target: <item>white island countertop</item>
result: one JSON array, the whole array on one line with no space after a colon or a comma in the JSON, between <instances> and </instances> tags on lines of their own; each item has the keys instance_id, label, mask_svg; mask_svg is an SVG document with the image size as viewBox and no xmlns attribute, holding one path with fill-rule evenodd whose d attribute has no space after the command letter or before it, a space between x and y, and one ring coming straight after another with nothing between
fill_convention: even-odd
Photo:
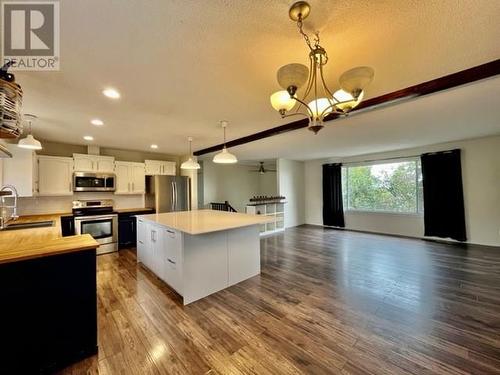
<instances>
[{"instance_id":1,"label":"white island countertop","mask_svg":"<svg viewBox=\"0 0 500 375\"><path fill-rule=\"evenodd\" d=\"M194 210L192 211L186 211L163 213L143 215L138 215L138 217L173 229L193 235L203 234L231 229L272 222L274 218L270 218L263 215L255 215L231 212L211 210Z\"/></svg>"}]
</instances>

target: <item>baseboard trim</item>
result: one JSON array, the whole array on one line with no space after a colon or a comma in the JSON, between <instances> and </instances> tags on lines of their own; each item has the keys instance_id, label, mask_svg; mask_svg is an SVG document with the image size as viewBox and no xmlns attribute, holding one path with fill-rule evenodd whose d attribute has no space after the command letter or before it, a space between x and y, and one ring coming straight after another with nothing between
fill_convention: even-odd
<instances>
[{"instance_id":1,"label":"baseboard trim","mask_svg":"<svg viewBox=\"0 0 500 375\"><path fill-rule=\"evenodd\" d=\"M314 224L303 224L299 226L312 226L325 229L337 230L354 232L387 236L399 238L413 239L426 241L460 246L465 247L468 245L480 246L486 248L488 248L500 250L500 246L488 245L481 244L470 242L462 242L450 239L451 240L445 239L435 238L404 235L387 233L365 230L354 229Z\"/></svg>"}]
</instances>

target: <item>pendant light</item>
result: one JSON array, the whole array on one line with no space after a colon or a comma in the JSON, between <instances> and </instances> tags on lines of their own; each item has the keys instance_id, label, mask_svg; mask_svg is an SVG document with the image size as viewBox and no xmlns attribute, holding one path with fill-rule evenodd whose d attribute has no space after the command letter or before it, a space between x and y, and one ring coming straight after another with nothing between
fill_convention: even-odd
<instances>
[{"instance_id":1,"label":"pendant light","mask_svg":"<svg viewBox=\"0 0 500 375\"><path fill-rule=\"evenodd\" d=\"M28 135L24 138L18 141L18 147L26 149L37 150L41 150L42 146L40 142L33 137L32 132L32 123L36 121L37 120L37 116L30 114L26 114L25 113L24 118L27 122L29 127L28 130Z\"/></svg>"},{"instance_id":2,"label":"pendant light","mask_svg":"<svg viewBox=\"0 0 500 375\"><path fill-rule=\"evenodd\" d=\"M226 128L229 122L225 121L220 121L220 124L223 129L224 133L224 145L222 151L214 156L213 161L214 163L225 164L232 164L237 163L238 160L237 160L236 156L228 152L226 145Z\"/></svg>"},{"instance_id":3,"label":"pendant light","mask_svg":"<svg viewBox=\"0 0 500 375\"><path fill-rule=\"evenodd\" d=\"M193 159L192 149L191 147L192 141L192 137L188 137L189 147L189 156L188 160L182 163L180 168L182 169L189 170L195 170L200 169L200 164Z\"/></svg>"}]
</instances>

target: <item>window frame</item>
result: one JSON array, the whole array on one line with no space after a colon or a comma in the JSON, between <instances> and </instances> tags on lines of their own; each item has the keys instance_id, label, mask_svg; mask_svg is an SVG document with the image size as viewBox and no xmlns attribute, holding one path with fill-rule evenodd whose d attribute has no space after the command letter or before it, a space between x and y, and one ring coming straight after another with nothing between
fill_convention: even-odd
<instances>
[{"instance_id":1,"label":"window frame","mask_svg":"<svg viewBox=\"0 0 500 375\"><path fill-rule=\"evenodd\" d=\"M396 158L384 159L365 161L346 163L342 165L342 173L343 189L345 185L345 194L343 191L343 199L344 213L353 214L380 214L385 215L406 216L404 217L412 216L419 217L423 216L423 200L419 199L419 187L420 189L419 178L421 174L421 164L419 167L420 157L402 157L400 158ZM409 212L369 209L358 209L349 207L349 168L354 167L360 167L387 164L401 163L404 162L415 162L415 187L416 207L415 211Z\"/></svg>"}]
</instances>

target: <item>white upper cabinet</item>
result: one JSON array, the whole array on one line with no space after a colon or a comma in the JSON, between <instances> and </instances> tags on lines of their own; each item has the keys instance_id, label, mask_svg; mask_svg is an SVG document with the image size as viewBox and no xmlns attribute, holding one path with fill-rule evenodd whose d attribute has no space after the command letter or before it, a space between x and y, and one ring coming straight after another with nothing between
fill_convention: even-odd
<instances>
[{"instance_id":1,"label":"white upper cabinet","mask_svg":"<svg viewBox=\"0 0 500 375\"><path fill-rule=\"evenodd\" d=\"M116 176L116 189L115 194L141 194L145 193L145 163L126 162L118 161L115 164L115 168L114 172Z\"/></svg>"},{"instance_id":2,"label":"white upper cabinet","mask_svg":"<svg viewBox=\"0 0 500 375\"><path fill-rule=\"evenodd\" d=\"M97 163L97 172L110 173L114 172L114 157L111 157L99 156L96 161Z\"/></svg>"},{"instance_id":3,"label":"white upper cabinet","mask_svg":"<svg viewBox=\"0 0 500 375\"><path fill-rule=\"evenodd\" d=\"M124 162L115 162L115 168L114 172L116 176L116 182L115 180L116 187L115 194L130 194L130 186L129 171L129 167L128 163Z\"/></svg>"},{"instance_id":4,"label":"white upper cabinet","mask_svg":"<svg viewBox=\"0 0 500 375\"><path fill-rule=\"evenodd\" d=\"M140 194L145 193L145 187L146 189L145 180L145 164L143 163L131 163L130 169L131 173L132 190L135 194L142 193Z\"/></svg>"},{"instance_id":5,"label":"white upper cabinet","mask_svg":"<svg viewBox=\"0 0 500 375\"><path fill-rule=\"evenodd\" d=\"M40 196L57 196L72 195L73 193L72 181L73 169L73 158L63 157L43 156L41 155L37 157L38 161L38 175L37 194Z\"/></svg>"},{"instance_id":6,"label":"white upper cabinet","mask_svg":"<svg viewBox=\"0 0 500 375\"><path fill-rule=\"evenodd\" d=\"M37 176L36 155L34 151L20 148L13 144L6 145L13 158L3 159L3 177L0 185L4 185L9 184L15 186L18 193L19 197L31 197L36 195L36 180Z\"/></svg>"},{"instance_id":7,"label":"white upper cabinet","mask_svg":"<svg viewBox=\"0 0 500 375\"><path fill-rule=\"evenodd\" d=\"M114 157L96 155L84 154L73 154L74 164L74 170L78 172L90 172L113 173L114 171Z\"/></svg>"},{"instance_id":8,"label":"white upper cabinet","mask_svg":"<svg viewBox=\"0 0 500 375\"><path fill-rule=\"evenodd\" d=\"M146 175L169 175L176 176L176 164L175 162L155 160L145 160Z\"/></svg>"}]
</instances>

